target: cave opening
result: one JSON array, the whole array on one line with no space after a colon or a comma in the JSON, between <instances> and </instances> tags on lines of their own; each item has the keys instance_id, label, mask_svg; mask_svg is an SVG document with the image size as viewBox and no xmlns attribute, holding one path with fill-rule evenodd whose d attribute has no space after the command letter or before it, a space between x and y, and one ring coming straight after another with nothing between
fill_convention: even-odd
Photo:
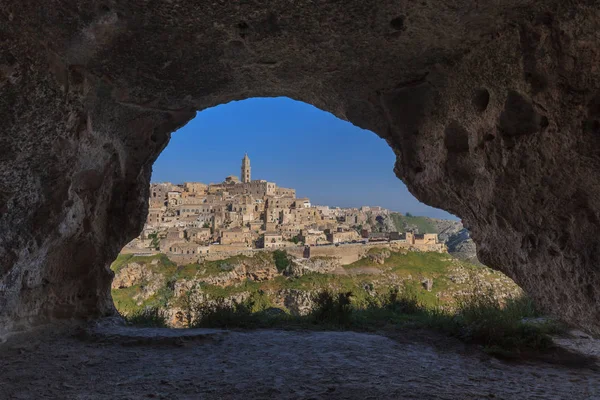
<instances>
[{"instance_id":1,"label":"cave opening","mask_svg":"<svg viewBox=\"0 0 600 400\"><path fill-rule=\"evenodd\" d=\"M313 105L382 137L393 151L394 173L420 201L459 216L477 244L478 259L518 282L537 303L587 333L600 334L600 182L599 178L600 83L597 3L588 0L506 1L498 2L429 0L416 2L348 0L344 1L143 2L91 1L20 2L7 0L0 7L0 217L0 340L14 331L30 331L2 347L0 386L6 398L168 398L369 397L462 398L466 395L507 398L535 396L586 399L598 397L597 371L495 362L482 352L474 357L454 342L413 331L407 347L382 336L349 332L310 332L300 340L297 332L231 332L195 346L177 338L123 338L121 325L112 324L104 336L82 334L80 329L56 331L65 321L92 327L115 322L115 309L110 290L113 274L108 267L126 243L141 233L147 213L152 166L173 133L196 116L196 112L236 100L284 95ZM368 265L354 265L346 277L360 283L361 296L377 288L361 280L367 272L415 261L415 254L381 251L368 254ZM351 297L323 295L315 320L355 323ZM391 291L373 308L363 310L393 317L396 310L419 310L411 299ZM256 269L244 262L213 266L229 274L244 268L258 278L289 267L286 254L272 252L273 269ZM522 343L549 344L540 328L523 327L519 314L503 327L518 330ZM412 290L429 297L445 283L424 270ZM322 275L304 274L293 279L287 294L321 281ZM266 288L258 287L253 305L266 305ZM579 332L574 340L589 348L594 339ZM56 322L49 333L32 329L46 322ZM458 285L466 275L454 272L450 281ZM441 269L446 261L432 258L428 264ZM492 312L487 321L507 321ZM489 329L502 341L505 330ZM235 152L233 174L243 153ZM184 275L187 269L165 264ZM166 329L166 335L190 331ZM237 310L247 316L249 303ZM149 346L150 352L130 345Z\"/></svg>"},{"instance_id":2,"label":"cave opening","mask_svg":"<svg viewBox=\"0 0 600 400\"><path fill-rule=\"evenodd\" d=\"M597 142L598 100L596 34L597 11L585 2L497 3L475 8L468 1L455 6L443 3L386 1L375 4L356 0L347 2L293 3L199 4L180 2L142 7L136 4L73 5L69 1L32 6L8 4L3 13L3 40L10 45L0 55L0 110L6 123L0 139L0 330L7 331L39 321L69 318L93 318L114 313L109 291L112 275L106 266L143 227L152 164L166 145L171 133L191 120L198 110L250 97L288 96L311 104L382 136L395 152L394 172L421 201L459 216L475 238L481 260L517 280L535 299L570 322L592 332L598 332L600 275L597 267L599 222Z\"/></svg>"},{"instance_id":3,"label":"cave opening","mask_svg":"<svg viewBox=\"0 0 600 400\"><path fill-rule=\"evenodd\" d=\"M333 296L345 288L352 293L351 305L359 310L377 302L394 290L414 297L424 306L453 304L466 285L474 293L483 282L481 277L490 270L479 263L470 234L454 215L420 203L395 176L392 169L396 156L385 141L373 134L306 103L281 96L277 98L255 98L232 102L204 110L172 135L168 144L154 163L147 203L148 213L139 235L125 246L110 267L116 276L111 285L111 294L118 312L134 324L146 323L177 327L189 327L200 322L199 312L217 304L247 308L255 314L264 312L305 316L313 311L321 291L332 291ZM498 272L493 272L490 286L501 299L518 295L521 291L511 280ZM304 275L315 274L318 284ZM391 275L382 280L381 274Z\"/></svg>"}]
</instances>

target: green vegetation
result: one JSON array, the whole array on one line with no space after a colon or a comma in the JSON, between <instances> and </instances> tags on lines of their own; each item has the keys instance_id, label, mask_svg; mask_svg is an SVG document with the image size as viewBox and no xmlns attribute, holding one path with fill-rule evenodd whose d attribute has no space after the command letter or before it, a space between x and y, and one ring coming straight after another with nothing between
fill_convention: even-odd
<instances>
[{"instance_id":1,"label":"green vegetation","mask_svg":"<svg viewBox=\"0 0 600 400\"><path fill-rule=\"evenodd\" d=\"M146 327L158 327L162 328L167 327L167 323L166 318L164 314L159 308L154 307L152 308L147 308L143 310L137 311L124 317L127 323L135 326Z\"/></svg>"},{"instance_id":2,"label":"green vegetation","mask_svg":"<svg viewBox=\"0 0 600 400\"><path fill-rule=\"evenodd\" d=\"M398 232L406 232L408 227L416 227L419 234L430 233L437 233L435 226L431 223L427 217L417 216L412 216L409 212L404 215L397 213L390 213L390 217L392 220Z\"/></svg>"},{"instance_id":3,"label":"green vegetation","mask_svg":"<svg viewBox=\"0 0 600 400\"><path fill-rule=\"evenodd\" d=\"M465 278L475 274L480 282L498 283L499 273L452 258L448 254L419 252L396 252L380 248L371 248L363 259L344 267L346 274L329 274L306 272L299 276L283 276L292 261L286 251L258 252L252 257L240 255L223 260L178 266L162 254L147 256L120 255L111 267L116 273L130 263L144 264L145 268L153 274L152 279L161 279L162 287L148 291L148 286L153 282L138 282L130 287L112 290L115 306L132 324L148 326L164 326L164 310L170 307L181 308L190 327L308 329L343 329L391 332L398 329L429 328L456 337L466 342L480 344L491 354L506 357L517 357L524 352L541 351L553 346L549 334L560 332L561 327L553 322L527 322L526 318L534 318L540 315L529 298L517 297L501 301L491 292L483 291ZM292 315L275 295L283 290L309 294L314 308L306 316ZM234 270L246 271L254 267L259 271L276 268L279 274L266 280L237 280L218 285L205 282ZM174 297L175 286L184 281L190 282L187 293ZM434 280L432 291L425 290L422 283L423 278ZM476 295L456 297L452 293L475 291ZM452 276L459 269L463 280L456 281ZM234 298L245 300L235 302Z\"/></svg>"},{"instance_id":4,"label":"green vegetation","mask_svg":"<svg viewBox=\"0 0 600 400\"><path fill-rule=\"evenodd\" d=\"M540 317L541 316L530 298L523 297L508 299L503 306L495 297L492 291L475 296L464 297L458 301L457 325L461 328L457 333L455 328L450 328L449 333L454 334L467 341L483 344L487 352L497 355L510 357L524 349L541 350L549 348L553 343L548 334L560 333L564 328L555 322L529 323L523 319Z\"/></svg>"},{"instance_id":5,"label":"green vegetation","mask_svg":"<svg viewBox=\"0 0 600 400\"><path fill-rule=\"evenodd\" d=\"M273 258L277 269L280 273L284 271L290 266L291 262L288 255L286 251L282 250L275 250L273 253Z\"/></svg>"},{"instance_id":6,"label":"green vegetation","mask_svg":"<svg viewBox=\"0 0 600 400\"><path fill-rule=\"evenodd\" d=\"M562 332L564 328L555 322L535 323L528 322L525 318L540 316L532 306L531 300L524 297L510 299L503 305L489 293L478 294L464 298L457 309L452 312L423 305L412 291L400 292L396 288L384 295L372 298L366 306L358 307L352 302L353 292L344 292L338 293L325 290L317 293L313 298L314 306L310 313L304 316L293 316L284 312L275 312L267 304L257 307L254 299L238 303L220 299L210 305L206 304L198 308L193 327L234 328L331 329L392 332L398 329L421 328L430 328L458 338L464 342L482 345L487 353L502 357L518 357L524 352L541 352L553 346L550 334Z\"/></svg>"},{"instance_id":7,"label":"green vegetation","mask_svg":"<svg viewBox=\"0 0 600 400\"><path fill-rule=\"evenodd\" d=\"M176 299L172 299L175 282L182 280L189 281L194 279L194 290L202 292L211 299L233 296L245 292L251 295L261 291L272 294L282 290L298 290L308 292L315 292L326 290L337 292L352 292L353 305L362 307L368 303L373 294L402 283L403 290L412 290L420 303L431 307L452 304L454 299L446 293L453 290L471 290L468 284L457 284L450 281L448 277L454 268L462 268L473 273L484 268L453 259L446 254L421 252L391 252L385 249L375 248L369 250L366 258L344 267L350 274L329 274L309 272L299 276L284 276L283 273L291 263L289 255L283 250L277 250L273 252L260 252L251 257L241 255L222 260L177 266L164 255L144 257L120 256L113 264L113 268L122 268L125 262L133 262L145 264L147 269L164 277L165 287L149 298L140 297L142 290L139 285L123 289L114 289L112 293L117 307L122 313L127 314L149 307L167 305L171 299L170 307L177 305ZM279 274L271 279L263 281L244 280L225 285L215 285L203 282L202 280L226 274L241 263L262 268L276 267ZM367 257L381 252L386 252L389 256L382 265ZM425 278L433 279L434 283L431 291L424 290L420 281ZM485 275L482 279L488 279L492 282L498 275L490 270L489 275Z\"/></svg>"},{"instance_id":8,"label":"green vegetation","mask_svg":"<svg viewBox=\"0 0 600 400\"><path fill-rule=\"evenodd\" d=\"M137 305L135 298L142 292L140 285L135 285L130 287L121 289L115 289L111 290L112 297L116 308L123 315L129 315L142 309Z\"/></svg>"},{"instance_id":9,"label":"green vegetation","mask_svg":"<svg viewBox=\"0 0 600 400\"><path fill-rule=\"evenodd\" d=\"M128 264L133 256L133 254L119 254L116 259L111 265L111 270L116 273L120 271L122 268Z\"/></svg>"},{"instance_id":10,"label":"green vegetation","mask_svg":"<svg viewBox=\"0 0 600 400\"><path fill-rule=\"evenodd\" d=\"M147 237L151 239L151 247L155 249L155 250L159 250L160 246L160 239L157 232L154 232L148 235L149 236Z\"/></svg>"}]
</instances>

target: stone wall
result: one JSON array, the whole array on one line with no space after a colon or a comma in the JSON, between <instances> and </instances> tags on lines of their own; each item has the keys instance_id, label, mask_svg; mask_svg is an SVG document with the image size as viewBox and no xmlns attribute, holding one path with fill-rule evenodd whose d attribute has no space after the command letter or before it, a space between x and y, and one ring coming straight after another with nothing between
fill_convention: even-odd
<instances>
[{"instance_id":1,"label":"stone wall","mask_svg":"<svg viewBox=\"0 0 600 400\"><path fill-rule=\"evenodd\" d=\"M336 246L332 245L324 246L316 246L310 247L310 258L319 257L327 257L336 258L341 265L347 265L357 261L365 256L370 249L377 248L384 248L396 251L402 250L419 251L429 251L446 252L444 244L432 245L410 245L401 241L393 241L391 242L371 243L363 244L359 243ZM305 258L305 246L287 247L286 252L296 258Z\"/></svg>"}]
</instances>

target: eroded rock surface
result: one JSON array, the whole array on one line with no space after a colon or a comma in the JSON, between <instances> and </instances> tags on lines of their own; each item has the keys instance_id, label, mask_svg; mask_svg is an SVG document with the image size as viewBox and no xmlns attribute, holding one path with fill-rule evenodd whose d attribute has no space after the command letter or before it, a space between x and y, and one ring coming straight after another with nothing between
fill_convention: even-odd
<instances>
[{"instance_id":1,"label":"eroded rock surface","mask_svg":"<svg viewBox=\"0 0 600 400\"><path fill-rule=\"evenodd\" d=\"M600 84L599 11L596 0L509 1L497 2L431 0L415 2L349 0L344 2L324 1L171 2L53 1L31 3L8 0L0 4L0 268L0 330L47 318L94 317L115 313L109 292L112 275L108 267L122 246L138 234L144 221L152 163L168 142L171 132L194 117L196 110L252 96L287 96L307 102L381 135L397 153L395 172L419 199L460 216L477 244L480 261L506 272L544 305L571 322L600 334L600 179Z\"/></svg>"},{"instance_id":2,"label":"eroded rock surface","mask_svg":"<svg viewBox=\"0 0 600 400\"><path fill-rule=\"evenodd\" d=\"M508 363L490 357L480 350L468 348L454 340L430 333L415 331L399 332L391 339L383 336L352 332L296 332L266 330L245 332L201 330L138 329L115 327L101 330L87 340L80 340L69 334L24 335L0 346L0 385L3 395L10 399L36 399L40 398L121 400L150 398L185 399L251 399L256 398L301 399L400 399L404 398L447 400L514 399L561 399L582 400L597 399L600 394L597 365L581 356L561 365L540 362ZM580 339L576 346L592 354L600 348L598 340Z\"/></svg>"}]
</instances>

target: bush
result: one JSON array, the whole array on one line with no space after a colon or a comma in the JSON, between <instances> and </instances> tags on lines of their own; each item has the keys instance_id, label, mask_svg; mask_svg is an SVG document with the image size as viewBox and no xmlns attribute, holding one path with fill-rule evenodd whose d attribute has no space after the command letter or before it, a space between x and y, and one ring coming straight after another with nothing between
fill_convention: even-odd
<instances>
[{"instance_id":1,"label":"bush","mask_svg":"<svg viewBox=\"0 0 600 400\"><path fill-rule=\"evenodd\" d=\"M408 286L401 294L398 288L392 288L384 298L383 307L390 311L405 314L416 314L425 312L425 309L418 300L417 293Z\"/></svg>"},{"instance_id":2,"label":"bush","mask_svg":"<svg viewBox=\"0 0 600 400\"><path fill-rule=\"evenodd\" d=\"M279 327L289 328L379 330L411 327L426 327L458 338L465 342L483 345L488 353L502 357L518 357L524 352L540 352L548 349L553 345L549 333L559 333L563 327L554 322L538 319L529 323L526 318L535 318L541 315L531 300L525 296L501 301L490 291L464 297L457 300L456 309L450 310L426 305L418 299L418 289L408 285L403 290L393 289L386 293L365 298L360 295L356 297L350 292L321 291L313 297L313 308L307 316L293 316L273 307L267 294L263 290L254 291L247 300L239 302L228 300L222 297L196 305L189 291L182 306L189 327L234 328L250 329ZM125 317L130 324L139 326L166 327L165 315L157 308L147 308L142 311L131 314Z\"/></svg>"},{"instance_id":3,"label":"bush","mask_svg":"<svg viewBox=\"0 0 600 400\"><path fill-rule=\"evenodd\" d=\"M151 247L155 249L155 250L159 250L160 244L160 239L157 232L154 232L150 234L149 233L148 238L151 239Z\"/></svg>"},{"instance_id":4,"label":"bush","mask_svg":"<svg viewBox=\"0 0 600 400\"><path fill-rule=\"evenodd\" d=\"M189 327L196 328L201 327L222 328L226 329L233 328L255 328L259 326L259 319L257 314L253 313L254 302L250 300L239 302L232 301L228 302L223 298L218 298L216 300L198 305L195 310L195 316Z\"/></svg>"},{"instance_id":5,"label":"bush","mask_svg":"<svg viewBox=\"0 0 600 400\"><path fill-rule=\"evenodd\" d=\"M540 316L531 299L524 297L508 299L503 306L492 292L488 291L460 299L457 306L457 319L462 328L460 336L463 340L483 344L488 352L504 356L517 355L524 350L531 350L540 351L551 347L552 341L548 333L554 333L559 331L557 324L550 322L538 324L528 323L525 318Z\"/></svg>"},{"instance_id":6,"label":"bush","mask_svg":"<svg viewBox=\"0 0 600 400\"><path fill-rule=\"evenodd\" d=\"M156 307L151 307L138 311L134 312L128 315L124 315L123 317L127 323L135 326L142 327L158 327L163 328L167 327L166 316L163 311Z\"/></svg>"},{"instance_id":7,"label":"bush","mask_svg":"<svg viewBox=\"0 0 600 400\"><path fill-rule=\"evenodd\" d=\"M286 251L282 250L275 250L273 253L273 258L277 269L280 273L286 270L291 264L291 262Z\"/></svg>"},{"instance_id":8,"label":"bush","mask_svg":"<svg viewBox=\"0 0 600 400\"><path fill-rule=\"evenodd\" d=\"M313 299L314 305L309 316L315 323L322 324L329 324L338 326L347 327L351 324L351 320L353 308L352 308L350 299L352 295L352 292L339 293L335 294L327 290L325 290L317 294Z\"/></svg>"}]
</instances>

